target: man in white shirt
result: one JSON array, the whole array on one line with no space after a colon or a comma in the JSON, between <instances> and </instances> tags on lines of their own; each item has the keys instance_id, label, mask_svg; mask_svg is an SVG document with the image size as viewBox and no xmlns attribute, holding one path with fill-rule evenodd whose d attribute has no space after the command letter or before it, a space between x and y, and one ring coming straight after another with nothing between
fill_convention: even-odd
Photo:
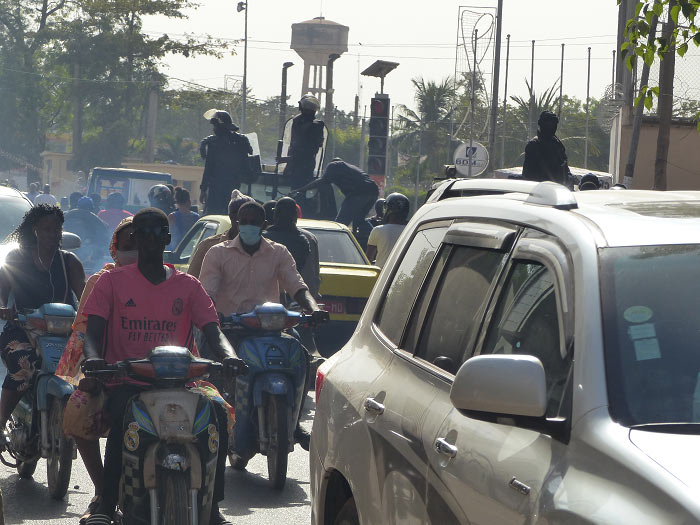
<instances>
[{"instance_id":1,"label":"man in white shirt","mask_svg":"<svg viewBox=\"0 0 700 525\"><path fill-rule=\"evenodd\" d=\"M34 205L46 204L50 206L57 206L58 204L56 197L51 194L50 189L50 184L45 184L43 188L43 192L35 197L34 201Z\"/></svg>"},{"instance_id":2,"label":"man in white shirt","mask_svg":"<svg viewBox=\"0 0 700 525\"><path fill-rule=\"evenodd\" d=\"M384 206L384 224L373 228L368 239L367 252L368 258L378 266L383 267L392 249L396 243L407 222L410 209L410 204L408 198L404 195L400 193L392 193L386 199Z\"/></svg>"}]
</instances>

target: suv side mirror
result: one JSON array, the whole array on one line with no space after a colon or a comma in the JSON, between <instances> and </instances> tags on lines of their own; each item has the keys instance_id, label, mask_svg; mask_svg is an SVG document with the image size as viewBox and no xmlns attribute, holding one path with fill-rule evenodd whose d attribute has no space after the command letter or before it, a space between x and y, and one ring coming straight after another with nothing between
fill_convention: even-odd
<instances>
[{"instance_id":1,"label":"suv side mirror","mask_svg":"<svg viewBox=\"0 0 700 525\"><path fill-rule=\"evenodd\" d=\"M460 410L514 416L544 417L547 407L547 392L545 371L539 359L528 355L512 355L492 354L472 357L465 362L458 371L451 388L450 397L453 406Z\"/></svg>"},{"instance_id":2,"label":"suv side mirror","mask_svg":"<svg viewBox=\"0 0 700 525\"><path fill-rule=\"evenodd\" d=\"M62 235L61 248L65 250L74 250L80 248L81 244L81 240L79 236L75 234L68 232L63 231Z\"/></svg>"}]
</instances>

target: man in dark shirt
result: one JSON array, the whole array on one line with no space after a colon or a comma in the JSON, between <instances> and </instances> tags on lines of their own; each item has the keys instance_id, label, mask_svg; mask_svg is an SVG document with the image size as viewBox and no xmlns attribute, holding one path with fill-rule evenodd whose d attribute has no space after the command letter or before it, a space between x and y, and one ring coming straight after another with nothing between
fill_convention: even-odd
<instances>
[{"instance_id":1,"label":"man in dark shirt","mask_svg":"<svg viewBox=\"0 0 700 525\"><path fill-rule=\"evenodd\" d=\"M253 153L249 140L246 136L238 133L238 127L233 123L230 115L226 111L210 110L203 115L213 124L214 134L203 139L200 145L200 154L205 161L205 165L201 187L200 201L204 204L204 215L217 214L227 214L228 205L232 191L239 188L241 183L241 178L247 168L247 157Z\"/></svg>"},{"instance_id":2,"label":"man in dark shirt","mask_svg":"<svg viewBox=\"0 0 700 525\"><path fill-rule=\"evenodd\" d=\"M523 166L522 179L536 181L552 181L572 188L572 177L568 165L568 161L564 145L555 135L558 123L558 117L550 111L543 111L539 117L537 136L528 142L525 149L525 155Z\"/></svg>"},{"instance_id":3,"label":"man in dark shirt","mask_svg":"<svg viewBox=\"0 0 700 525\"><path fill-rule=\"evenodd\" d=\"M358 232L358 239L362 245L366 242L372 227L366 219L366 215L373 206L378 196L378 188L375 182L363 171L358 167L335 158L326 168L322 177L316 179L302 187L291 191L296 192L304 192L323 184L333 184L338 187L345 197L335 221L348 225L352 223Z\"/></svg>"},{"instance_id":4,"label":"man in dark shirt","mask_svg":"<svg viewBox=\"0 0 700 525\"><path fill-rule=\"evenodd\" d=\"M320 120L316 120L315 116L320 107L319 99L308 93L299 100L299 114L292 119L290 143L287 156L278 158L279 163L286 163L283 175L289 177L291 187L298 187L306 184L313 179L317 161L317 155L324 143L324 136L325 124Z\"/></svg>"},{"instance_id":5,"label":"man in dark shirt","mask_svg":"<svg viewBox=\"0 0 700 525\"><path fill-rule=\"evenodd\" d=\"M274 224L267 229L263 234L268 239L285 246L291 254L295 261L297 269L300 272L305 265L310 254L310 246L307 239L296 226L297 220L297 215L296 202L291 197L283 197L275 204L273 216L274 216Z\"/></svg>"}]
</instances>

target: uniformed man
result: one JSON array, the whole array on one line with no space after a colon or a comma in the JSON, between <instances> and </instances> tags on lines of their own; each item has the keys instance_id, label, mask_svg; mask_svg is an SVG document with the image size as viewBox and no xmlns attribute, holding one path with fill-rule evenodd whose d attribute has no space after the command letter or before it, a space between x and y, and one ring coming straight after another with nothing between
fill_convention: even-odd
<instances>
[{"instance_id":1,"label":"uniformed man","mask_svg":"<svg viewBox=\"0 0 700 525\"><path fill-rule=\"evenodd\" d=\"M559 119L552 111L543 111L538 120L538 127L537 136L528 142L525 149L525 155L523 166L522 178L526 180L539 181L552 181L571 188L573 178L570 172L564 144L555 135Z\"/></svg>"}]
</instances>

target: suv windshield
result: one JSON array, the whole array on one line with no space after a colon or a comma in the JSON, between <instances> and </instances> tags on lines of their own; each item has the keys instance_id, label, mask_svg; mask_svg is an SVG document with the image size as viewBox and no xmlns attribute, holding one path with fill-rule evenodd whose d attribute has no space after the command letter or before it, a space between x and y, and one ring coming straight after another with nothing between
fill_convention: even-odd
<instances>
[{"instance_id":1,"label":"suv windshield","mask_svg":"<svg viewBox=\"0 0 700 525\"><path fill-rule=\"evenodd\" d=\"M700 245L665 245L600 249L601 288L607 379L611 417L625 426L673 423L699 423L700 419L700 311L697 304L700 293Z\"/></svg>"}]
</instances>

